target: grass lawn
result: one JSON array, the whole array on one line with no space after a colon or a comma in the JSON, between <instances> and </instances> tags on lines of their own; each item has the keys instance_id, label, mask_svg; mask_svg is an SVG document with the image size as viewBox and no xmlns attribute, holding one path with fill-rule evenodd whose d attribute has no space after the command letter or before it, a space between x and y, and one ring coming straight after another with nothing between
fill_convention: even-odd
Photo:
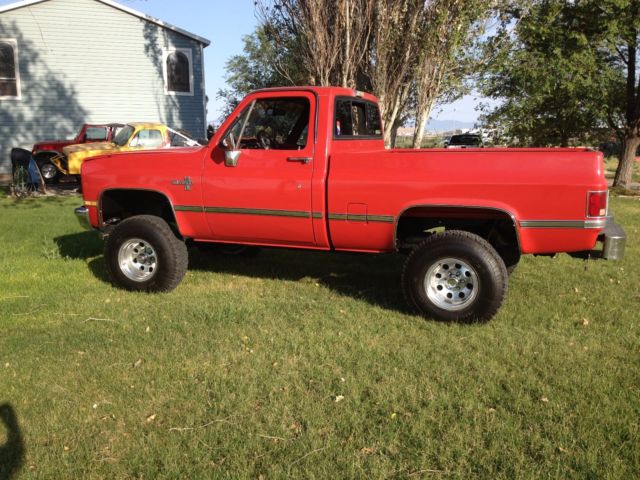
<instances>
[{"instance_id":1,"label":"grass lawn","mask_svg":"<svg viewBox=\"0 0 640 480\"><path fill-rule=\"evenodd\" d=\"M449 325L424 320L407 312L398 284L402 257L344 255L268 250L251 259L191 253L190 269L182 284L169 295L134 294L113 288L106 278L99 235L81 231L72 212L81 201L76 197L17 201L0 198L0 406L0 419L15 411L20 439L0 423L0 478L11 467L19 468L19 478L209 478L250 479L537 478L639 478L640 470L640 199L611 198L612 208L629 235L626 258L623 262L586 262L569 258L524 258L511 280L507 303L491 323L479 325ZM16 458L21 443L25 451L23 461Z\"/></svg>"}]
</instances>

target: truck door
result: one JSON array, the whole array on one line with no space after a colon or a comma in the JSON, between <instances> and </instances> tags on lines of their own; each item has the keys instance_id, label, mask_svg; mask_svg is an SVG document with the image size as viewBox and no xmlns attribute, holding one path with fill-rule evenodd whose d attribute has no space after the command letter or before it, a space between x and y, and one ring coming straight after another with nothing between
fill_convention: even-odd
<instances>
[{"instance_id":1,"label":"truck door","mask_svg":"<svg viewBox=\"0 0 640 480\"><path fill-rule=\"evenodd\" d=\"M313 166L316 100L313 94L306 92L271 93L257 95L243 110L232 125L221 135L222 141L212 149L211 159L207 159L204 172L204 205L213 238L220 241L310 246L314 245L311 204L311 183ZM230 160L227 151L233 151L235 158Z\"/></svg>"}]
</instances>

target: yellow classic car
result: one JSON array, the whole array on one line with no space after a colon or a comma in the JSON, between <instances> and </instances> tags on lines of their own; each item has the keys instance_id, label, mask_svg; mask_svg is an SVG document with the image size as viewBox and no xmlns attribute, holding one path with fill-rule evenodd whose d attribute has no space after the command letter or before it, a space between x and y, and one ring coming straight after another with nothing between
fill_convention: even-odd
<instances>
[{"instance_id":1,"label":"yellow classic car","mask_svg":"<svg viewBox=\"0 0 640 480\"><path fill-rule=\"evenodd\" d=\"M163 124L157 123L129 123L119 130L111 142L100 142L70 145L63 148L63 153L53 157L51 161L59 171L66 175L80 175L81 167L85 159L110 153L115 153L148 149L158 149L178 147L198 146L198 142L184 133L178 132Z\"/></svg>"}]
</instances>

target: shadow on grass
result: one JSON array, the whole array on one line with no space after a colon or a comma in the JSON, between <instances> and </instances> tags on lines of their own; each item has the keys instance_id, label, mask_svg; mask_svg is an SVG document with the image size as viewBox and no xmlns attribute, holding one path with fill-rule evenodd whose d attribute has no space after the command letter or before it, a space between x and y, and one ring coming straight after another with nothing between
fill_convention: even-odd
<instances>
[{"instance_id":1,"label":"shadow on grass","mask_svg":"<svg viewBox=\"0 0 640 480\"><path fill-rule=\"evenodd\" d=\"M25 450L23 439L18 423L16 414L12 406L8 404L0 405L0 427L4 425L7 431L6 436L7 440L5 444L0 444L0 480L9 480L16 478L23 465Z\"/></svg>"},{"instance_id":2,"label":"shadow on grass","mask_svg":"<svg viewBox=\"0 0 640 480\"><path fill-rule=\"evenodd\" d=\"M330 289L340 294L363 300L371 304L402 313L411 313L404 300L400 285L400 276L404 258L394 254L383 254L377 255L319 252L278 249L263 249L258 256L248 257L218 254L191 249L189 253L189 266L190 270L211 271L254 278L295 281L307 279Z\"/></svg>"},{"instance_id":3,"label":"shadow on grass","mask_svg":"<svg viewBox=\"0 0 640 480\"><path fill-rule=\"evenodd\" d=\"M317 252L280 249L262 249L257 256L228 255L201 251L193 247L189 252L189 266L190 270L224 273L253 278L296 281L308 279L343 295L364 300L372 304L403 313L409 313L400 289L400 276L403 258L397 255L373 255L338 253ZM103 243L97 232L81 232L55 238L61 257L74 259L89 260L88 266L95 277L104 282L111 283L102 257Z\"/></svg>"},{"instance_id":4,"label":"shadow on grass","mask_svg":"<svg viewBox=\"0 0 640 480\"><path fill-rule=\"evenodd\" d=\"M88 264L89 268L95 277L106 283L111 283L104 263L103 252L103 241L100 237L99 233L95 231L84 231L77 233L61 236L54 239L61 257L66 258L80 260L90 260Z\"/></svg>"},{"instance_id":5,"label":"shadow on grass","mask_svg":"<svg viewBox=\"0 0 640 480\"><path fill-rule=\"evenodd\" d=\"M87 260L101 254L103 250L103 243L98 232L94 231L85 231L57 237L54 240L58 247L60 255L64 258Z\"/></svg>"}]
</instances>

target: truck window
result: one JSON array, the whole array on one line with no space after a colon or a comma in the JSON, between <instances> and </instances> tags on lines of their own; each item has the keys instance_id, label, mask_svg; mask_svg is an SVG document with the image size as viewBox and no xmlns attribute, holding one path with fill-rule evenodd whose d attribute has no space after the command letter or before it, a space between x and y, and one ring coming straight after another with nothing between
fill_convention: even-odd
<instances>
[{"instance_id":1,"label":"truck window","mask_svg":"<svg viewBox=\"0 0 640 480\"><path fill-rule=\"evenodd\" d=\"M86 141L102 141L107 140L108 136L108 129L105 127L88 127L86 130L85 137Z\"/></svg>"},{"instance_id":2,"label":"truck window","mask_svg":"<svg viewBox=\"0 0 640 480\"><path fill-rule=\"evenodd\" d=\"M132 147L157 148L162 147L164 143L163 139L162 134L159 130L141 130L135 137L132 141L130 145Z\"/></svg>"},{"instance_id":3,"label":"truck window","mask_svg":"<svg viewBox=\"0 0 640 480\"><path fill-rule=\"evenodd\" d=\"M382 138L382 132L379 108L375 103L359 99L351 98L338 98L336 101L334 126L334 139L352 139L365 137L370 138Z\"/></svg>"},{"instance_id":4,"label":"truck window","mask_svg":"<svg viewBox=\"0 0 640 480\"><path fill-rule=\"evenodd\" d=\"M264 99L257 100L251 105L246 108L234 123L226 137L232 135L236 140L242 133L242 137L238 143L238 149L266 149L289 150L300 150L306 148L310 113L310 104L308 98L298 97L290 98ZM243 131L242 128L248 114L249 116Z\"/></svg>"}]
</instances>

